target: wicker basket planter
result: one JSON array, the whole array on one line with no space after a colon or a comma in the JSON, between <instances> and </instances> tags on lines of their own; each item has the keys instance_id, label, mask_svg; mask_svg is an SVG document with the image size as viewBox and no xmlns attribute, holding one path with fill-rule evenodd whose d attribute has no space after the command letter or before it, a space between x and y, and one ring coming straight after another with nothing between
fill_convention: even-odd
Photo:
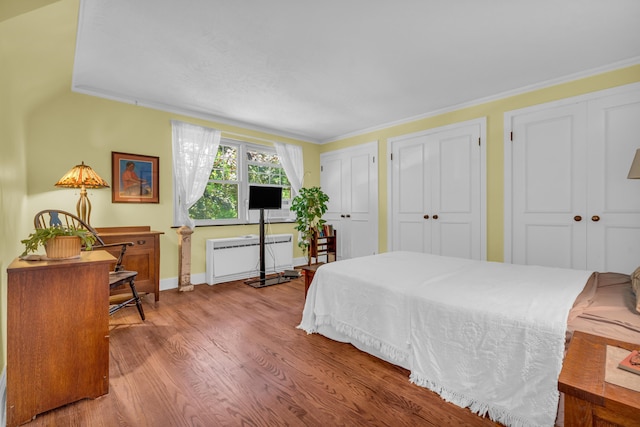
<instances>
[{"instance_id":1,"label":"wicker basket planter","mask_svg":"<svg viewBox=\"0 0 640 427\"><path fill-rule=\"evenodd\" d=\"M82 242L80 238L76 236L58 236L48 241L45 245L46 257L52 259L65 259L79 257L81 250Z\"/></svg>"},{"instance_id":2,"label":"wicker basket planter","mask_svg":"<svg viewBox=\"0 0 640 427\"><path fill-rule=\"evenodd\" d=\"M25 245L25 251L19 256L23 259L27 259L29 252L37 252L42 245L45 249L47 258L52 259L58 259L79 258L83 246L85 250L91 250L97 236L86 230L78 228L57 226L52 226L45 228L38 228L25 239L20 241Z\"/></svg>"}]
</instances>

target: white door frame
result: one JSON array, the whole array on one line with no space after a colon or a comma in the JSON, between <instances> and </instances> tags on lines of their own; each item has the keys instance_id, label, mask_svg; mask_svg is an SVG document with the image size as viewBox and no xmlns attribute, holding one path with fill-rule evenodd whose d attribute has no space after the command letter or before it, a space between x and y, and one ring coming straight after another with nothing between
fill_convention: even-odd
<instances>
[{"instance_id":1,"label":"white door frame","mask_svg":"<svg viewBox=\"0 0 640 427\"><path fill-rule=\"evenodd\" d=\"M481 243L481 259L486 261L487 253L487 234L486 200L487 196L486 187L486 150L487 146L486 127L486 117L479 118L452 124L390 138L387 141L387 224L387 251L392 251L393 233L393 212L392 203L393 197L392 193L393 183L392 179L393 173L393 164L390 158L392 152L395 144L401 144L403 140L416 137L438 133L462 127L473 125L479 125L481 141L480 148L480 168L481 184L480 206L481 235L480 239Z\"/></svg>"}]
</instances>

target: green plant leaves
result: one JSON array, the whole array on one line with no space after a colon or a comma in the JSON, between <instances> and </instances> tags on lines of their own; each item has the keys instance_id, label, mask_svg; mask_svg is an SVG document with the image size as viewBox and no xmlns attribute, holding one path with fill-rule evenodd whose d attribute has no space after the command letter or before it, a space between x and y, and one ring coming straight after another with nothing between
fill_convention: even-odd
<instances>
[{"instance_id":1,"label":"green plant leaves","mask_svg":"<svg viewBox=\"0 0 640 427\"><path fill-rule=\"evenodd\" d=\"M90 251L97 238L91 233L86 230L69 227L53 226L55 227L39 228L29 235L27 239L21 240L21 243L25 245L25 250L20 256L25 256L30 252L36 252L39 246L44 246L46 242L58 236L75 236L80 238L85 249Z\"/></svg>"},{"instance_id":2,"label":"green plant leaves","mask_svg":"<svg viewBox=\"0 0 640 427\"><path fill-rule=\"evenodd\" d=\"M301 237L298 241L298 245L302 250L307 255L314 230L321 228L326 221L321 218L327 210L327 204L329 197L318 187L311 187L309 188L301 188L299 193L292 201L291 209L296 215L296 230L299 231Z\"/></svg>"}]
</instances>

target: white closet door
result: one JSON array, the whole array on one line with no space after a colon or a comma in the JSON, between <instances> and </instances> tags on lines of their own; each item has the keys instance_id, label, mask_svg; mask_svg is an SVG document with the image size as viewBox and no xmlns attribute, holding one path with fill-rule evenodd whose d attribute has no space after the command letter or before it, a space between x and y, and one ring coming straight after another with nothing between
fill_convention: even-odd
<instances>
[{"instance_id":1,"label":"white closet door","mask_svg":"<svg viewBox=\"0 0 640 427\"><path fill-rule=\"evenodd\" d=\"M352 148L321 154L321 188L329 196L328 209L323 218L338 231L337 238L337 259L345 259L378 253L378 173L375 158L377 154L377 141Z\"/></svg>"},{"instance_id":2,"label":"white closet door","mask_svg":"<svg viewBox=\"0 0 640 427\"><path fill-rule=\"evenodd\" d=\"M513 141L505 141L505 207L505 260L518 263L615 272L630 274L640 263L640 181L626 178L636 150L640 145L640 85L635 84L558 102L509 113L505 125L512 125Z\"/></svg>"},{"instance_id":3,"label":"white closet door","mask_svg":"<svg viewBox=\"0 0 640 427\"><path fill-rule=\"evenodd\" d=\"M517 115L513 119L512 125L513 135L511 143L513 163L512 221L513 227L512 263L582 269L586 267L586 233L587 215L585 178L586 174L586 110L584 104L574 104Z\"/></svg>"},{"instance_id":4,"label":"white closet door","mask_svg":"<svg viewBox=\"0 0 640 427\"><path fill-rule=\"evenodd\" d=\"M437 133L428 138L435 154L431 157L432 173L432 211L431 218L433 230L432 252L442 255L474 259L482 259L481 250L481 216L480 137L480 127L476 125Z\"/></svg>"},{"instance_id":5,"label":"white closet door","mask_svg":"<svg viewBox=\"0 0 640 427\"><path fill-rule=\"evenodd\" d=\"M404 250L483 260L483 207L482 148L480 144L481 124L474 123L456 125L395 139L391 142L392 162L391 228L392 232L392 250Z\"/></svg>"},{"instance_id":6,"label":"white closet door","mask_svg":"<svg viewBox=\"0 0 640 427\"><path fill-rule=\"evenodd\" d=\"M427 212L431 213L431 175L429 167L429 148L426 136L417 136L398 141L393 144L392 159L393 169L392 206L393 224L392 249L396 250L432 253L432 222L425 219Z\"/></svg>"},{"instance_id":7,"label":"white closet door","mask_svg":"<svg viewBox=\"0 0 640 427\"><path fill-rule=\"evenodd\" d=\"M349 215L346 219L349 223L349 235L345 237L344 258L351 258L374 254L378 252L377 215L378 187L378 169L374 159L377 154L377 144L374 150L368 149L353 153L350 159L350 169L348 185L349 207Z\"/></svg>"},{"instance_id":8,"label":"white closet door","mask_svg":"<svg viewBox=\"0 0 640 427\"><path fill-rule=\"evenodd\" d=\"M348 160L336 155L321 157L321 189L330 197L327 206L327 210L323 219L333 226L337 233L337 258L341 260L344 256L344 251L343 247L345 239L349 239L349 232L348 228L344 227L344 219L348 201L345 195L347 185L349 170Z\"/></svg>"},{"instance_id":9,"label":"white closet door","mask_svg":"<svg viewBox=\"0 0 640 427\"><path fill-rule=\"evenodd\" d=\"M590 129L589 150L589 168L587 176L589 199L588 210L589 236L587 248L587 268L599 271L610 271L631 274L640 264L640 180L626 178L637 148L640 148L640 90L593 100L589 102L588 124Z\"/></svg>"}]
</instances>

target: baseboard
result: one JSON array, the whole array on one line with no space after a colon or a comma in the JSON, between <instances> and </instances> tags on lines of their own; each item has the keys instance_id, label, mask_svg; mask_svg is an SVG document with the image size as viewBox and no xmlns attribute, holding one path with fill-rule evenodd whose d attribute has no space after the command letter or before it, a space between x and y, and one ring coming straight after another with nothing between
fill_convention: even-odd
<instances>
[{"instance_id":1,"label":"baseboard","mask_svg":"<svg viewBox=\"0 0 640 427\"><path fill-rule=\"evenodd\" d=\"M298 258L294 258L293 261L293 265L297 267L306 266L308 263L308 261L306 257L300 257Z\"/></svg>"},{"instance_id":2,"label":"baseboard","mask_svg":"<svg viewBox=\"0 0 640 427\"><path fill-rule=\"evenodd\" d=\"M191 282L194 284L199 284L206 283L206 273L205 272L201 273L193 274L191 277Z\"/></svg>"},{"instance_id":3,"label":"baseboard","mask_svg":"<svg viewBox=\"0 0 640 427\"><path fill-rule=\"evenodd\" d=\"M178 287L178 278L176 277L171 277L173 278L161 279L159 282L159 287L160 291L175 289Z\"/></svg>"},{"instance_id":4,"label":"baseboard","mask_svg":"<svg viewBox=\"0 0 640 427\"><path fill-rule=\"evenodd\" d=\"M178 277L173 277L171 278L161 279L159 283L159 287L160 291L170 290L178 288ZM191 283L195 285L196 284L202 284L206 283L206 272L194 274L191 275Z\"/></svg>"},{"instance_id":5,"label":"baseboard","mask_svg":"<svg viewBox=\"0 0 640 427\"><path fill-rule=\"evenodd\" d=\"M7 402L6 385L6 366L2 369L2 374L0 378L0 424L2 427L6 427L6 406Z\"/></svg>"},{"instance_id":6,"label":"baseboard","mask_svg":"<svg viewBox=\"0 0 640 427\"><path fill-rule=\"evenodd\" d=\"M169 290L178 288L178 277L173 277L171 278L161 279L159 283L159 287L160 291ZM206 272L194 274L191 275L191 284L201 284L206 283ZM303 266L307 265L307 260L305 257L293 258L293 266L296 267Z\"/></svg>"}]
</instances>

